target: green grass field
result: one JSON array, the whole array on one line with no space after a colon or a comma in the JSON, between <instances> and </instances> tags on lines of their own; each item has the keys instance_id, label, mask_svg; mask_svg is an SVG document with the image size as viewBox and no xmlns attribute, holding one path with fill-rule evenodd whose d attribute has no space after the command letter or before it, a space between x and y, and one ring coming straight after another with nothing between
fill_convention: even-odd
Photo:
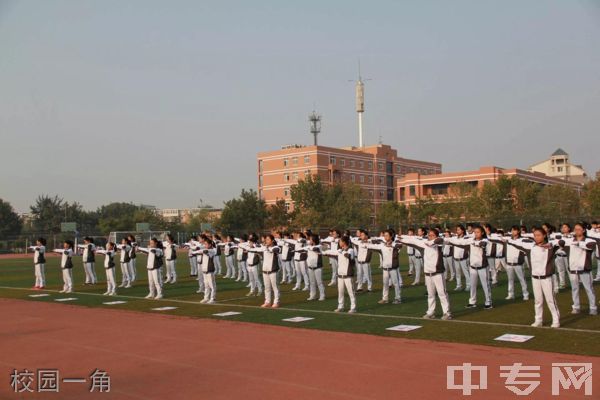
<instances>
[{"instance_id":1,"label":"green grass field","mask_svg":"<svg viewBox=\"0 0 600 400\"><path fill-rule=\"evenodd\" d=\"M600 356L600 317L587 315L587 297L582 293L582 314L572 316L570 288L558 294L562 328L558 329L529 327L534 317L533 300L504 300L507 294L506 273L500 273L500 285L493 289L494 310L464 309L469 295L465 292L454 292L455 282L448 283L454 321L422 320L426 307L425 286L406 286L402 289L402 305L380 305L382 278L376 261L373 265L374 292L358 294L358 314L333 313L337 305L337 287L327 287L327 300L323 302L306 302L307 292L294 292L291 285L282 285L281 309L260 309L264 297L244 297L248 291L245 283L217 277L217 305L200 305L201 295L196 293L197 281L189 277L189 267L185 254L181 254L177 262L178 284L166 284L163 300L147 300L143 298L148 292L144 255L138 256L138 280L131 289L119 289L118 296L102 296L106 289L104 272L101 262L104 257L99 255L96 270L101 284L93 286L83 285L84 277L80 256L74 258L74 294L62 295L56 292L63 288L58 258L49 258L46 265L47 291L29 291L34 282L32 258L12 259L0 259L0 297L52 303L59 297L78 297L66 304L131 310L154 313L153 307L174 306L179 308L162 313L189 317L223 319L212 314L228 311L237 311L243 314L224 318L231 320L315 329L423 339L529 349L564 353ZM534 339L521 344L494 341L494 338L506 333L534 335ZM385 329L399 324L422 325L421 329L405 333L393 332ZM282 319L296 316L314 317L310 321L299 323L285 323ZM401 264L405 286L413 280L406 275L407 261L404 254ZM103 301L126 300L125 304L108 306ZM545 308L544 323L547 327L550 322L549 311ZM50 293L48 297L30 298L29 294ZM325 284L329 281L329 268L325 266ZM483 304L483 293L479 289L479 303ZM120 283L120 272L117 267L117 278ZM517 297L521 291L517 283ZM438 317L442 314L438 304Z\"/></svg>"}]
</instances>

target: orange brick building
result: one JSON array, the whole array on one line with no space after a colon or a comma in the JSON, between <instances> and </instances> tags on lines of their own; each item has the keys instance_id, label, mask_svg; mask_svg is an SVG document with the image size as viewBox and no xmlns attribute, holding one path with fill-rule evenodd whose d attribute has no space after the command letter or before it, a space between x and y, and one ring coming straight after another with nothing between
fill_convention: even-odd
<instances>
[{"instance_id":1,"label":"orange brick building","mask_svg":"<svg viewBox=\"0 0 600 400\"><path fill-rule=\"evenodd\" d=\"M449 195L449 189L451 185L464 182L480 189L487 181L492 182L497 180L501 176L505 176L509 177L516 176L522 179L544 185L553 185L557 184L566 185L578 190L581 189L581 184L574 182L569 182L559 178L551 177L539 172L531 172L519 169L506 169L493 166L488 166L472 171L467 171L429 175L424 175L417 173L409 173L397 181L397 200L405 204L411 204L416 202L419 197L427 198L431 196L434 199L442 199Z\"/></svg>"},{"instance_id":2,"label":"orange brick building","mask_svg":"<svg viewBox=\"0 0 600 400\"><path fill-rule=\"evenodd\" d=\"M330 183L343 182L353 182L361 186L372 200L375 213L379 204L388 201L400 201L397 197L397 181L409 173L416 173L424 176L441 173L441 164L398 157L396 150L387 145L380 144L361 148L352 147L344 148L337 148L322 146L287 146L279 150L258 153L258 195L269 204L273 204L280 199L284 199L289 208L293 209L289 188L309 175L318 175L322 182Z\"/></svg>"}]
</instances>

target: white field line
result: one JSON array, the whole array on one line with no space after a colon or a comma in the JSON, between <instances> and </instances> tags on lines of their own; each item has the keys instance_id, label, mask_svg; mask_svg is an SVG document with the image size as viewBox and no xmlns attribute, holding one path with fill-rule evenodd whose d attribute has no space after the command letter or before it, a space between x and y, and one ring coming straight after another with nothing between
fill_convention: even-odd
<instances>
[{"instance_id":1,"label":"white field line","mask_svg":"<svg viewBox=\"0 0 600 400\"><path fill-rule=\"evenodd\" d=\"M443 323L452 323L467 324L489 326L499 326L511 328L533 328L529 325L478 321L460 320L454 319L450 320L432 319L425 320L421 317L397 315L388 315L361 313L358 312L353 314L343 313L337 313L333 311L304 309L300 308L296 308L280 307L271 311L293 311L301 313L313 313L329 315L345 315L349 317L356 316L390 319L403 319ZM217 302L213 304L203 304L194 301L164 298L159 300L147 299L143 297L121 295L117 295L112 298L122 298L142 300L153 302L168 302L201 306L213 306L232 307L254 309L265 310L259 306L236 304ZM583 329L573 328L559 328L541 327L536 329L543 329L556 330L568 332L579 332L596 334L600 334L600 330ZM68 294L69 295L75 294L79 295L100 296L106 298L108 297L100 293L78 292L72 292ZM35 291L29 288L25 288L0 286L0 289L18 290L25 291ZM57 293L61 295L67 295L66 293L61 293L57 290L51 290L43 289L43 292ZM245 297L239 299L247 299ZM69 302L69 304L77 304Z\"/></svg>"}]
</instances>

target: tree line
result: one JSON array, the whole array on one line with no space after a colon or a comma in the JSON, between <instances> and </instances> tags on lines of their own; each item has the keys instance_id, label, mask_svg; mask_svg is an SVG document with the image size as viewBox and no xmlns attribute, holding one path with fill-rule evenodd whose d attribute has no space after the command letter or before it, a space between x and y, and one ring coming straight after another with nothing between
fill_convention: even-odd
<instances>
[{"instance_id":1,"label":"tree line","mask_svg":"<svg viewBox=\"0 0 600 400\"><path fill-rule=\"evenodd\" d=\"M412 226L437 224L447 226L466 221L486 221L499 226L507 226L515 224L531 224L570 222L585 219L591 220L600 218L600 180L591 180L579 191L563 185L544 186L515 177L501 177L493 182L486 182L480 189L463 182L450 186L445 198L424 197L409 206L392 201L381 204L374 219L371 202L366 193L360 186L352 183L324 184L317 175L300 181L289 189L295 207L289 211L283 199L269 206L258 195L256 191L243 189L239 196L225 202L221 218L213 223L216 229L233 233L279 229L318 228L338 227L347 228L367 227L372 229L397 228ZM202 222L209 222L205 213L194 215L185 225L178 221L166 220L152 210L141 206L123 202L114 202L87 212L78 202L68 202L57 196L40 195L30 208L31 218L26 225L9 203L0 199L0 238L29 233L59 234L61 222L77 222L79 232L87 234L107 235L110 231L126 231L135 229L135 223L144 222L149 223L152 230L162 230L175 232L197 232Z\"/></svg>"}]
</instances>

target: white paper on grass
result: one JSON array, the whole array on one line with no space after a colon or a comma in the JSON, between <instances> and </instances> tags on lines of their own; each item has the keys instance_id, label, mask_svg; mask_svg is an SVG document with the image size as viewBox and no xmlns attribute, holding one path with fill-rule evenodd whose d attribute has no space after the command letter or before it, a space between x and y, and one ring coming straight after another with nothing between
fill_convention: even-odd
<instances>
[{"instance_id":1,"label":"white paper on grass","mask_svg":"<svg viewBox=\"0 0 600 400\"><path fill-rule=\"evenodd\" d=\"M113 305L124 304L127 302L125 301L112 301L108 302L103 302L103 304L108 305Z\"/></svg>"},{"instance_id":2,"label":"white paper on grass","mask_svg":"<svg viewBox=\"0 0 600 400\"><path fill-rule=\"evenodd\" d=\"M224 317L238 315L243 313L239 312L229 311L231 312L226 312L214 314L212 315L217 316Z\"/></svg>"},{"instance_id":3,"label":"white paper on grass","mask_svg":"<svg viewBox=\"0 0 600 400\"><path fill-rule=\"evenodd\" d=\"M60 299L56 299L54 300L60 302L73 301L78 299L76 298L58 298Z\"/></svg>"},{"instance_id":4,"label":"white paper on grass","mask_svg":"<svg viewBox=\"0 0 600 400\"><path fill-rule=\"evenodd\" d=\"M420 328L423 326L411 325L399 325L391 327L385 329L388 330L402 332L407 332L415 330Z\"/></svg>"},{"instance_id":5,"label":"white paper on grass","mask_svg":"<svg viewBox=\"0 0 600 400\"><path fill-rule=\"evenodd\" d=\"M518 343L522 343L528 341L533 338L534 338L534 336L524 335L512 334L508 333L500 336L493 340L500 341L513 342Z\"/></svg>"},{"instance_id":6,"label":"white paper on grass","mask_svg":"<svg viewBox=\"0 0 600 400\"><path fill-rule=\"evenodd\" d=\"M31 294L33 295L29 295L29 297L35 298L42 297L46 297L51 295L48 294Z\"/></svg>"},{"instance_id":7,"label":"white paper on grass","mask_svg":"<svg viewBox=\"0 0 600 400\"><path fill-rule=\"evenodd\" d=\"M169 306L165 306L165 307L152 308L152 310L159 311L164 311L177 309L178 307Z\"/></svg>"},{"instance_id":8,"label":"white paper on grass","mask_svg":"<svg viewBox=\"0 0 600 400\"><path fill-rule=\"evenodd\" d=\"M283 321L290 322L299 323L297 322L302 322L312 320L315 318L307 317L295 317L291 318L283 319Z\"/></svg>"}]
</instances>

